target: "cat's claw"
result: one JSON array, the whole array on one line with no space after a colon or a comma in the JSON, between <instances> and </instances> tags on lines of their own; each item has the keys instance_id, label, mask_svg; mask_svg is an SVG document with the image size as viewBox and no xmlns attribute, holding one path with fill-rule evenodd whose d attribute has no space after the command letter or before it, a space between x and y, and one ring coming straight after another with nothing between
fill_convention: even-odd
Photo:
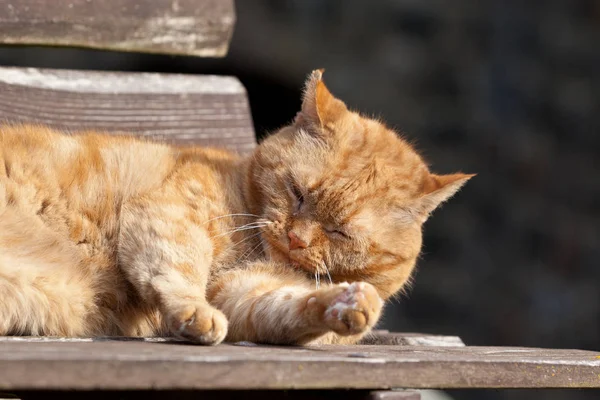
<instances>
[{"instance_id":1,"label":"cat's claw","mask_svg":"<svg viewBox=\"0 0 600 400\"><path fill-rule=\"evenodd\" d=\"M201 304L197 305L187 305L171 315L169 323L172 334L177 337L199 343L205 345L215 345L220 343L226 338L228 322L226 318L222 312L207 304Z\"/></svg>"}]
</instances>

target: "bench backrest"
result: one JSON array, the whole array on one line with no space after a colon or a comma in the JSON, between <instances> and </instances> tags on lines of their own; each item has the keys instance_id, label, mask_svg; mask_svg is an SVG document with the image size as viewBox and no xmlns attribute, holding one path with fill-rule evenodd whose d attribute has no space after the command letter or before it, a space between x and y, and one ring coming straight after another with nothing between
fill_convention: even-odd
<instances>
[{"instance_id":1,"label":"bench backrest","mask_svg":"<svg viewBox=\"0 0 600 400\"><path fill-rule=\"evenodd\" d=\"M250 151L255 145L255 137L245 89L235 77L38 69L32 68L0 68L0 123L38 123L72 131L98 129L110 132L124 131L155 139L176 143L224 147L241 152ZM163 0L141 1L119 0L56 0L50 1L28 0L0 0L0 43L76 46L114 50L135 51L206 56L224 56L227 51L235 19L233 0Z\"/></svg>"},{"instance_id":2,"label":"bench backrest","mask_svg":"<svg viewBox=\"0 0 600 400\"><path fill-rule=\"evenodd\" d=\"M123 131L173 143L204 145L224 147L246 153L255 146L255 138L245 90L238 80L232 77L83 71L10 68L0 67L0 121L38 123L71 131L75 131L91 128L110 132Z\"/></svg>"},{"instance_id":3,"label":"bench backrest","mask_svg":"<svg viewBox=\"0 0 600 400\"><path fill-rule=\"evenodd\" d=\"M221 57L226 55L235 23L234 0L153 0L149 1L115 0L0 0L0 43L30 45L72 46L111 50L177 54L209 57Z\"/></svg>"}]
</instances>

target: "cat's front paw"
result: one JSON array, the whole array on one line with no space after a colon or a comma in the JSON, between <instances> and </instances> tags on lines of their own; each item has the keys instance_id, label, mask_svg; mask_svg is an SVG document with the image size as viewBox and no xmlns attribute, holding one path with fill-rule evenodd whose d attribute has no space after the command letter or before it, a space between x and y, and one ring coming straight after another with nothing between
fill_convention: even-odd
<instances>
[{"instance_id":1,"label":"cat's front paw","mask_svg":"<svg viewBox=\"0 0 600 400\"><path fill-rule=\"evenodd\" d=\"M205 345L215 345L221 343L225 338L227 334L228 321L223 313L208 304L200 303L196 304L191 304L180 307L169 314L168 319L169 329L174 336L199 343Z\"/></svg>"},{"instance_id":2,"label":"cat's front paw","mask_svg":"<svg viewBox=\"0 0 600 400\"><path fill-rule=\"evenodd\" d=\"M321 305L320 309L322 313L321 320L331 330L340 335L353 335L363 333L367 331L373 327L379 319L383 305L383 301L373 286L365 282L355 282L349 285L341 284L326 290L308 299L308 309L312 306Z\"/></svg>"}]
</instances>

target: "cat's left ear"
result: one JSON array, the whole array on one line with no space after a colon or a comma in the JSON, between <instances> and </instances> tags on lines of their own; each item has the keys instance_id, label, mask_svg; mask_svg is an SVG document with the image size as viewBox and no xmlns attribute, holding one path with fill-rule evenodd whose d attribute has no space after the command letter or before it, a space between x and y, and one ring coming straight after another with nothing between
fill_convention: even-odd
<instances>
[{"instance_id":1,"label":"cat's left ear","mask_svg":"<svg viewBox=\"0 0 600 400\"><path fill-rule=\"evenodd\" d=\"M305 85L301 110L296 117L295 124L305 125L308 124L314 128L319 129L326 129L340 119L344 113L348 111L346 105L340 100L336 98L329 92L322 79L323 69L319 69L312 72L307 79Z\"/></svg>"},{"instance_id":2,"label":"cat's left ear","mask_svg":"<svg viewBox=\"0 0 600 400\"><path fill-rule=\"evenodd\" d=\"M416 210L422 219L424 220L437 208L444 202L451 198L468 180L475 176L475 174L470 174L457 173L453 174L443 175L430 174L424 186L422 195L417 201Z\"/></svg>"}]
</instances>

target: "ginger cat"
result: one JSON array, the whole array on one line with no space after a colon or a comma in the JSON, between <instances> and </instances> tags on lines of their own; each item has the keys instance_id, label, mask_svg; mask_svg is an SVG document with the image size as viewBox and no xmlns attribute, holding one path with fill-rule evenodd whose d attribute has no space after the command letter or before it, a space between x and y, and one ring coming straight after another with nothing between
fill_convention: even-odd
<instances>
[{"instance_id":1,"label":"ginger cat","mask_svg":"<svg viewBox=\"0 0 600 400\"><path fill-rule=\"evenodd\" d=\"M222 150L203 148L180 148L126 137L87 133L70 136L39 126L0 126L0 335L101 336L110 335L139 336L170 335L209 345L240 340L277 344L354 343L376 325L385 300L397 293L409 279L421 247L423 222L438 205L452 196L472 175L434 175L411 146L382 124L351 111L328 91L321 78L321 71L313 71L306 83L302 107L294 122L269 137L246 159Z\"/></svg>"}]
</instances>

